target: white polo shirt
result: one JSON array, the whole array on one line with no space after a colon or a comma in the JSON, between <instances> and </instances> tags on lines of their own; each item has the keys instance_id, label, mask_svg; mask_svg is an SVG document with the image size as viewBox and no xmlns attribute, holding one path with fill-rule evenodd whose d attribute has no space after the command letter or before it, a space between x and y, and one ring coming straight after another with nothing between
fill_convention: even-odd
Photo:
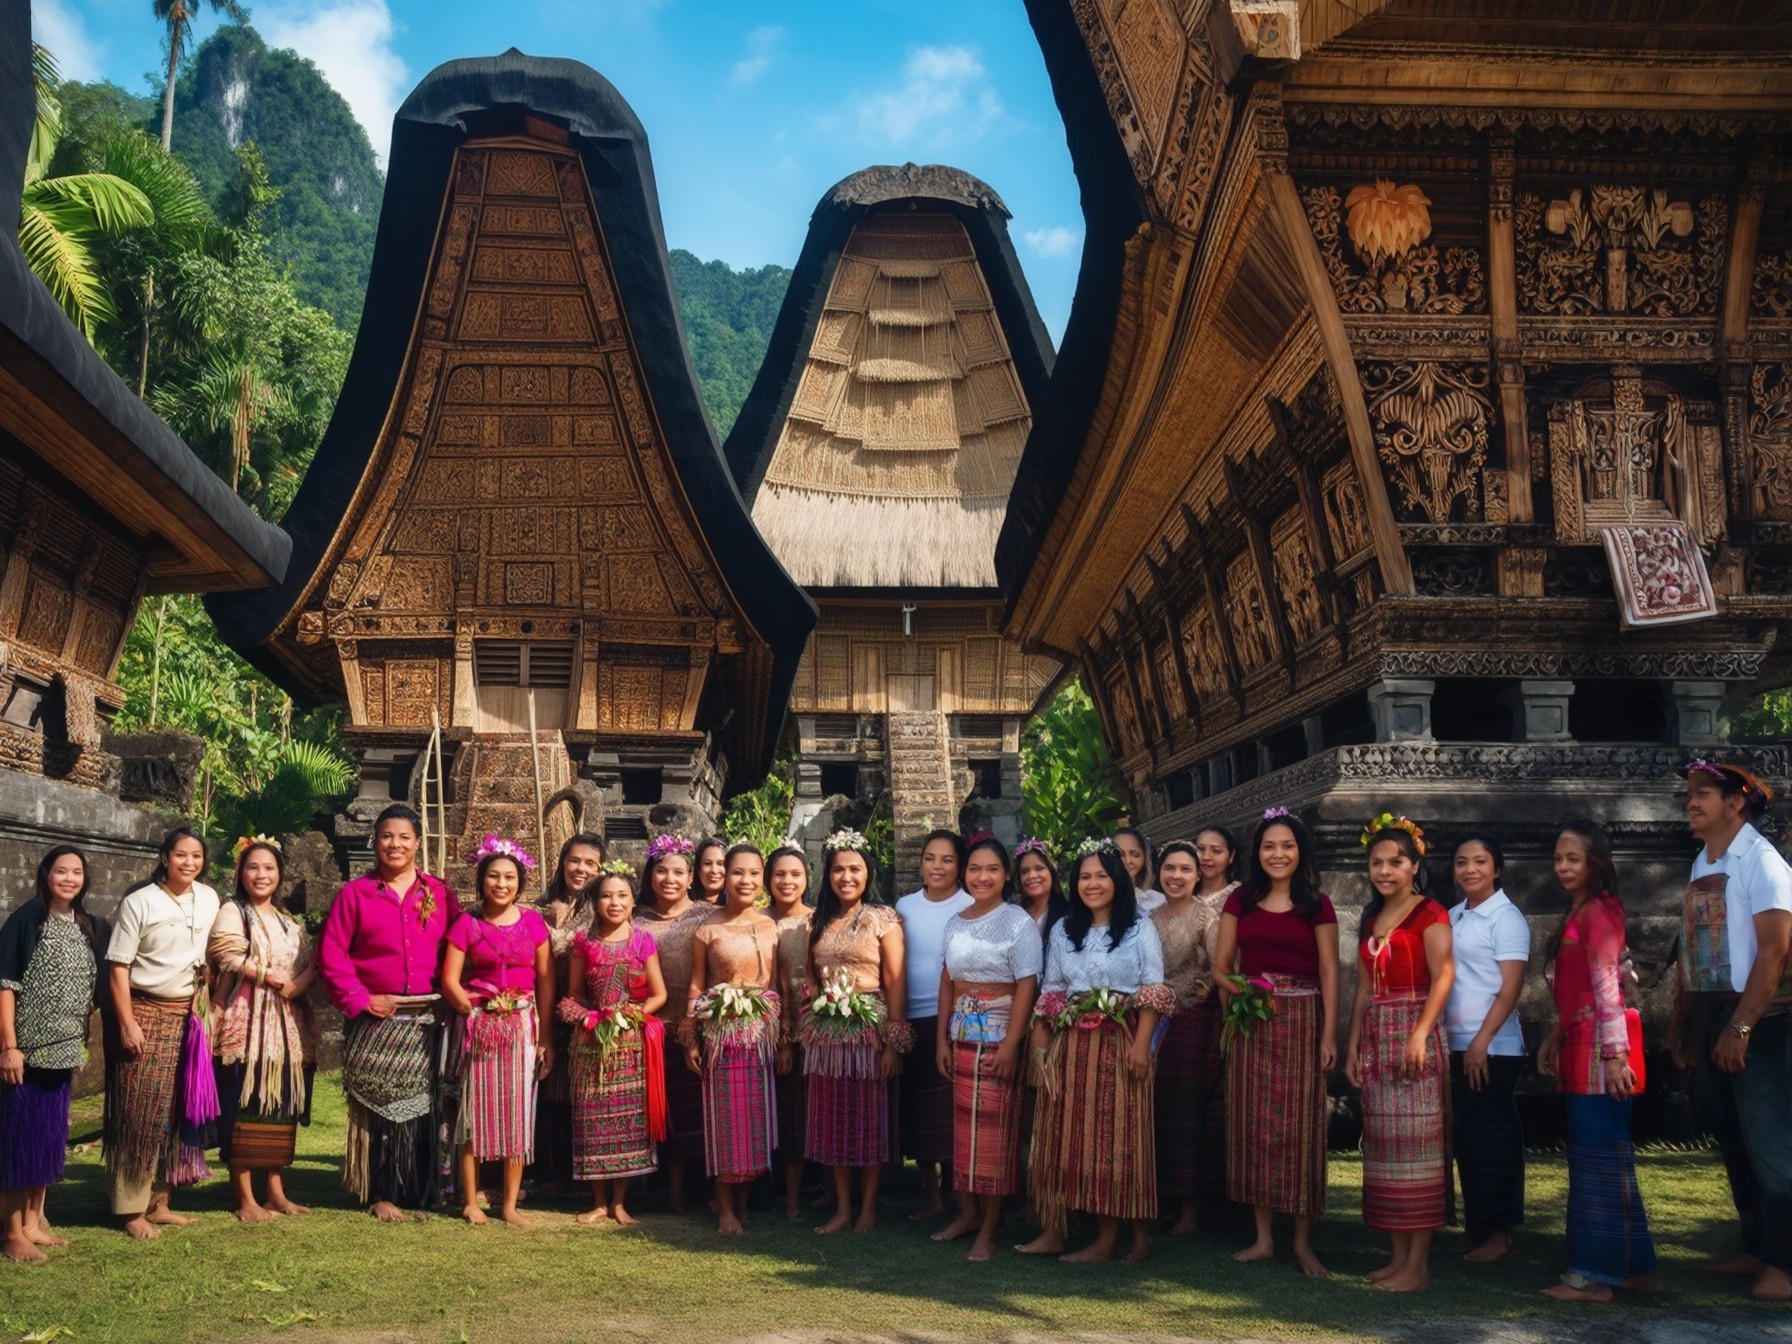
<instances>
[{"instance_id":1,"label":"white polo shirt","mask_svg":"<svg viewBox=\"0 0 1792 1344\"><path fill-rule=\"evenodd\" d=\"M1792 868L1775 847L1751 824L1744 824L1721 857L1714 861L1703 848L1691 868L1692 881L1720 874L1725 878L1723 889L1725 936L1731 985L1737 994L1745 991L1758 949L1753 916L1772 910L1792 911Z\"/></svg>"},{"instance_id":2,"label":"white polo shirt","mask_svg":"<svg viewBox=\"0 0 1792 1344\"><path fill-rule=\"evenodd\" d=\"M902 921L907 985L907 1016L912 1020L938 1016L939 987L944 961L945 926L953 916L973 904L972 898L961 888L942 901L934 901L921 889L899 898L895 908Z\"/></svg>"},{"instance_id":3,"label":"white polo shirt","mask_svg":"<svg viewBox=\"0 0 1792 1344\"><path fill-rule=\"evenodd\" d=\"M1445 1021L1450 1050L1465 1051L1484 1025L1502 986L1501 961L1529 962L1530 932L1527 919L1500 888L1475 908L1464 901L1449 910L1456 975L1446 1007ZM1525 1050L1519 1015L1516 1007L1496 1032L1487 1051L1492 1056L1524 1056Z\"/></svg>"}]
</instances>

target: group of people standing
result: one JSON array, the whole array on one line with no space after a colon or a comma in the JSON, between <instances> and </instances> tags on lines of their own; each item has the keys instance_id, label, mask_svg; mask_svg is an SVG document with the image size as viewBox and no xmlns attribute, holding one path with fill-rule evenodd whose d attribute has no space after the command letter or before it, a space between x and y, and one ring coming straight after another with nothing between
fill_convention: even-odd
<instances>
[{"instance_id":1,"label":"group of people standing","mask_svg":"<svg viewBox=\"0 0 1792 1344\"><path fill-rule=\"evenodd\" d=\"M216 1144L247 1222L303 1213L280 1180L309 1107L317 1034L305 992L319 980L345 1018L343 1072L350 1128L342 1184L385 1222L440 1205L516 1223L526 1165L542 1190L585 1182L593 1200L579 1222L630 1224L630 1182L658 1170L678 1211L700 1160L721 1233L743 1231L748 1187L775 1170L793 1220L809 1163L829 1170L834 1206L818 1233L875 1227L881 1168L906 1156L918 1163L927 1199L915 1217L954 1215L935 1240L971 1239L970 1259L991 1259L1008 1200L1022 1196L1042 1230L1019 1250L1078 1262L1145 1258L1161 1203L1181 1235L1224 1199L1252 1207L1257 1235L1235 1260L1273 1258L1276 1215L1292 1217L1295 1263L1324 1278L1311 1233L1326 1204L1327 1074L1338 1064L1361 1095L1364 1221L1391 1238L1389 1262L1368 1277L1390 1292L1426 1287L1432 1234L1452 1220L1458 1175L1471 1263L1502 1261L1524 1216L1525 1148L1515 1094L1527 1057L1517 1011L1532 945L1529 922L1500 887L1505 857L1492 835L1460 835L1451 853L1452 909L1427 896L1425 832L1407 817L1376 816L1361 835L1372 894L1357 927L1355 1000L1342 1018L1339 917L1321 887L1313 838L1297 815L1270 808L1243 849L1223 826L1152 849L1135 830L1087 841L1060 866L1042 843L935 831L922 844L922 889L883 906L870 843L853 830L829 836L813 896L803 851L657 837L639 875L588 834L565 844L537 909L519 902L535 864L514 842L488 835L475 854L473 908L416 866L422 825L400 805L375 822L373 869L337 894L316 949L280 904L281 848L263 836L239 843L230 900L205 885L206 844L190 829L170 833L153 876L125 896L108 934L85 910L86 861L68 846L44 856L32 901L0 927L0 1204L7 1256L26 1261L59 1243L43 1213L46 1187L62 1177L70 1093L95 995L108 1011L106 1174L112 1212L136 1238L182 1222L168 1192L207 1177L206 1151ZM1745 766L1699 760L1684 767L1689 826L1703 846L1686 893L1673 1052L1711 1099L1745 1246L1720 1272L1753 1275L1757 1297L1792 1299L1786 1249L1792 1206L1792 869L1754 826L1774 796ZM1566 1098L1569 1265L1549 1295L1590 1302L1653 1286L1655 1259L1629 1132L1644 1067L1638 1013L1625 1005L1625 917L1609 838L1594 822L1563 826L1552 863L1567 909L1546 942L1555 1011L1535 1058ZM1070 1249L1073 1212L1094 1238Z\"/></svg>"}]
</instances>

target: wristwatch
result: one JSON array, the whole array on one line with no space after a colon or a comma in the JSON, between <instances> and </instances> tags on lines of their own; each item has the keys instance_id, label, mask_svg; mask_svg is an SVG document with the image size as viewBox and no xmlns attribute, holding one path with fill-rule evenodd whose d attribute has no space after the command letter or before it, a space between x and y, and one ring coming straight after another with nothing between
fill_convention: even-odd
<instances>
[{"instance_id":1,"label":"wristwatch","mask_svg":"<svg viewBox=\"0 0 1792 1344\"><path fill-rule=\"evenodd\" d=\"M1752 1032L1752 1026L1733 1021L1727 1024L1725 1030L1746 1041Z\"/></svg>"}]
</instances>

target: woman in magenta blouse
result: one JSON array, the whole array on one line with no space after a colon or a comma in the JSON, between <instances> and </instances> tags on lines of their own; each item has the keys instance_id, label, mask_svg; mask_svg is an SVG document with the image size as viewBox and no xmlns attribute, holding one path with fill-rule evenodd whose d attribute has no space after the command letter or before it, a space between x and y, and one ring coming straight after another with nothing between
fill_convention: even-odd
<instances>
[{"instance_id":1,"label":"woman in magenta blouse","mask_svg":"<svg viewBox=\"0 0 1792 1344\"><path fill-rule=\"evenodd\" d=\"M477 1206L479 1162L503 1162L502 1220L513 1225L530 1225L516 1209L523 1171L533 1151L537 1082L553 1065L553 1044L547 1026L553 1010L555 978L549 932L538 911L517 906L525 871L534 868L529 857L517 843L488 834L473 855L480 908L456 921L449 934L442 972L442 996L465 1021L467 1059L456 1138L459 1145L464 1220L476 1225L488 1221Z\"/></svg>"},{"instance_id":2,"label":"woman in magenta blouse","mask_svg":"<svg viewBox=\"0 0 1792 1344\"><path fill-rule=\"evenodd\" d=\"M1237 989L1229 978L1234 972L1266 984L1273 998L1273 1017L1231 1041L1226 1070L1228 1189L1231 1199L1253 1206L1257 1235L1253 1244L1233 1256L1242 1263L1273 1257L1273 1215L1282 1211L1295 1219L1294 1251L1302 1272L1310 1277L1328 1276L1311 1247L1311 1226L1323 1210L1326 1177L1325 1074L1335 1064L1339 979L1339 945L1335 910L1321 890L1311 833L1299 819L1280 807L1266 811L1251 844L1246 880L1225 902L1214 965L1216 987L1228 1002Z\"/></svg>"}]
</instances>

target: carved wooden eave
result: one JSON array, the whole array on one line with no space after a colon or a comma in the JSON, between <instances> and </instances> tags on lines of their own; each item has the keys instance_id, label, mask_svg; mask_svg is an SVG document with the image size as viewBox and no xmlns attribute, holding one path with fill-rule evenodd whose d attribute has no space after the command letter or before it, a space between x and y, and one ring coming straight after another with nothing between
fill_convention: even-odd
<instances>
[{"instance_id":1,"label":"carved wooden eave","mask_svg":"<svg viewBox=\"0 0 1792 1344\"><path fill-rule=\"evenodd\" d=\"M383 729L475 726L475 643L551 643L572 661L564 714L540 726L613 750L646 732L697 742L716 734L740 785L767 766L814 610L754 532L703 413L676 316L643 131L609 83L578 64L511 54L439 67L400 109L366 313L338 410L288 520L297 547L293 574L269 596L213 605L222 632L250 657L310 700L345 700L355 726Z\"/></svg>"}]
</instances>

